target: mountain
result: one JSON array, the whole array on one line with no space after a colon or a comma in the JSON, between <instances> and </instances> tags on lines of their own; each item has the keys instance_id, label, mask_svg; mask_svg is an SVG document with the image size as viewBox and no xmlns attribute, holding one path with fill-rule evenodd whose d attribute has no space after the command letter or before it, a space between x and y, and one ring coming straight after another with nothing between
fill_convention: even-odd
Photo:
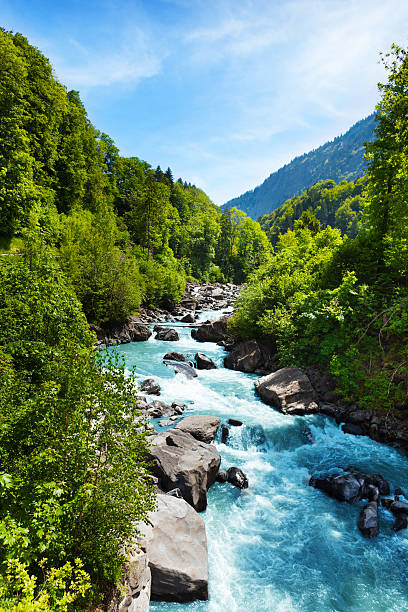
<instances>
[{"instance_id":1,"label":"mountain","mask_svg":"<svg viewBox=\"0 0 408 612\"><path fill-rule=\"evenodd\" d=\"M327 179L331 179L338 183L342 180L352 181L363 175L365 171L366 165L364 158L364 142L373 140L373 130L375 126L374 113L366 118L356 123L344 134L310 152L296 158L272 174L259 186L224 204L221 209L236 207L255 219L277 208L288 199L301 193L316 183Z\"/></svg>"}]
</instances>

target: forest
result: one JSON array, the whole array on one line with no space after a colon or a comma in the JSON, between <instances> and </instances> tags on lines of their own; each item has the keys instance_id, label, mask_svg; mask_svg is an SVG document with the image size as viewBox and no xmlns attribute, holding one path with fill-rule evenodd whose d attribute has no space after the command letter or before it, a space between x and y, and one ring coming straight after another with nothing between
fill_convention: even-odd
<instances>
[{"instance_id":1,"label":"forest","mask_svg":"<svg viewBox=\"0 0 408 612\"><path fill-rule=\"evenodd\" d=\"M266 233L273 246L276 246L279 236L294 228L294 223L305 213L311 213L317 220L323 229L329 226L340 229L341 233L351 238L355 238L362 228L362 218L365 200L363 194L366 184L366 177L364 176L354 181L348 182L344 180L337 185L333 180L329 179L316 183L300 195L289 199L277 209L268 214L263 215L259 220L261 227Z\"/></svg>"}]
</instances>

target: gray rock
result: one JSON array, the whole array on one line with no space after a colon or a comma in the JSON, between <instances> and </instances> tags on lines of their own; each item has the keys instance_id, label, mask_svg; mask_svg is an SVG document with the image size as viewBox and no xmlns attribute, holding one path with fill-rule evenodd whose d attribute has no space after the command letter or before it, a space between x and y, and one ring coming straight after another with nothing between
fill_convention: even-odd
<instances>
[{"instance_id":1,"label":"gray rock","mask_svg":"<svg viewBox=\"0 0 408 612\"><path fill-rule=\"evenodd\" d=\"M141 383L140 390L141 392L146 393L150 395L160 395L160 390L161 390L160 386L154 379L150 378L151 379L146 379Z\"/></svg>"},{"instance_id":2,"label":"gray rock","mask_svg":"<svg viewBox=\"0 0 408 612\"><path fill-rule=\"evenodd\" d=\"M149 515L149 524L144 524L139 528L144 534L144 545L146 549L152 577L151 594L151 600L183 602L208 599L208 561L207 542L204 522L197 512L182 499L169 495L158 494L158 510Z\"/></svg>"},{"instance_id":3,"label":"gray rock","mask_svg":"<svg viewBox=\"0 0 408 612\"><path fill-rule=\"evenodd\" d=\"M224 358L224 366L227 368L244 372L254 372L263 366L264 362L264 358L258 342L255 340L248 340L248 341L240 343Z\"/></svg>"},{"instance_id":4,"label":"gray rock","mask_svg":"<svg viewBox=\"0 0 408 612\"><path fill-rule=\"evenodd\" d=\"M224 483L228 481L228 474L226 470L219 470L216 479L217 482Z\"/></svg>"},{"instance_id":5,"label":"gray rock","mask_svg":"<svg viewBox=\"0 0 408 612\"><path fill-rule=\"evenodd\" d=\"M232 467L227 470L228 482L240 489L248 488L248 480L246 476L240 468Z\"/></svg>"},{"instance_id":6,"label":"gray rock","mask_svg":"<svg viewBox=\"0 0 408 612\"><path fill-rule=\"evenodd\" d=\"M176 330L159 326L156 326L160 328L158 329L157 329L155 338L156 340L165 341L177 341L179 340L179 336Z\"/></svg>"},{"instance_id":7,"label":"gray rock","mask_svg":"<svg viewBox=\"0 0 408 612\"><path fill-rule=\"evenodd\" d=\"M227 422L229 425L234 426L242 426L243 424L243 422L237 419L231 418L229 418Z\"/></svg>"},{"instance_id":8,"label":"gray rock","mask_svg":"<svg viewBox=\"0 0 408 612\"><path fill-rule=\"evenodd\" d=\"M281 412L285 414L298 414L302 415L318 412L318 407L316 401L315 393L312 387L309 379L303 371L297 368L283 368L275 372L261 378L255 382L255 389L257 393L264 402L276 408Z\"/></svg>"},{"instance_id":9,"label":"gray rock","mask_svg":"<svg viewBox=\"0 0 408 612\"><path fill-rule=\"evenodd\" d=\"M147 553L135 542L131 549L127 554L127 558L124 569L124 575L120 585L124 589L124 594L119 595L120 591L116 593L106 607L107 612L148 612L149 608L151 589L151 571L148 562Z\"/></svg>"},{"instance_id":10,"label":"gray rock","mask_svg":"<svg viewBox=\"0 0 408 612\"><path fill-rule=\"evenodd\" d=\"M369 501L361 510L358 518L357 525L363 536L367 538L372 539L378 535L379 531L378 509L378 505L377 501Z\"/></svg>"},{"instance_id":11,"label":"gray rock","mask_svg":"<svg viewBox=\"0 0 408 612\"><path fill-rule=\"evenodd\" d=\"M182 362L187 362L187 359L183 353L177 352L169 352L171 353L166 353L163 358L163 360L177 361Z\"/></svg>"},{"instance_id":12,"label":"gray rock","mask_svg":"<svg viewBox=\"0 0 408 612\"><path fill-rule=\"evenodd\" d=\"M197 440L191 435L179 429L175 429L161 433L151 439L149 458L152 462L151 472L159 479L159 486L164 492L179 488L185 500L198 511L204 511L207 505L207 491L214 484L221 460L219 453L213 445L204 443Z\"/></svg>"},{"instance_id":13,"label":"gray rock","mask_svg":"<svg viewBox=\"0 0 408 612\"><path fill-rule=\"evenodd\" d=\"M201 325L195 329L192 328L191 335L195 340L204 342L208 341L217 342L223 340L225 340L228 335L227 324L228 320L232 315L225 315L219 319L215 321L210 321Z\"/></svg>"},{"instance_id":14,"label":"gray rock","mask_svg":"<svg viewBox=\"0 0 408 612\"><path fill-rule=\"evenodd\" d=\"M194 314L190 313L188 313L180 319L182 322L189 323L193 323L195 322L195 318Z\"/></svg>"},{"instance_id":15,"label":"gray rock","mask_svg":"<svg viewBox=\"0 0 408 612\"><path fill-rule=\"evenodd\" d=\"M136 317L130 315L125 321L121 327L117 329L113 332L112 337L118 340L119 343L135 342L148 340L152 334L151 330L145 324L140 322Z\"/></svg>"},{"instance_id":16,"label":"gray rock","mask_svg":"<svg viewBox=\"0 0 408 612\"><path fill-rule=\"evenodd\" d=\"M171 406L175 412L176 415L180 415L183 413L187 406L186 405L176 401L172 402Z\"/></svg>"},{"instance_id":17,"label":"gray rock","mask_svg":"<svg viewBox=\"0 0 408 612\"><path fill-rule=\"evenodd\" d=\"M156 400L147 405L146 413L152 418L169 417L174 415L178 413L176 409L162 401Z\"/></svg>"},{"instance_id":18,"label":"gray rock","mask_svg":"<svg viewBox=\"0 0 408 612\"><path fill-rule=\"evenodd\" d=\"M192 415L182 419L175 427L175 429L179 429L192 435L195 439L209 444L213 441L220 425L220 418L209 415Z\"/></svg>"},{"instance_id":19,"label":"gray rock","mask_svg":"<svg viewBox=\"0 0 408 612\"><path fill-rule=\"evenodd\" d=\"M201 370L205 370L216 369L217 367L213 360L204 354L202 353L196 353L195 358L196 365L197 369Z\"/></svg>"},{"instance_id":20,"label":"gray rock","mask_svg":"<svg viewBox=\"0 0 408 612\"><path fill-rule=\"evenodd\" d=\"M172 425L174 423L171 421L173 420L167 419L168 420L163 420L159 421L159 425L162 427L168 427ZM171 419L175 418L173 417L171 417Z\"/></svg>"}]
</instances>

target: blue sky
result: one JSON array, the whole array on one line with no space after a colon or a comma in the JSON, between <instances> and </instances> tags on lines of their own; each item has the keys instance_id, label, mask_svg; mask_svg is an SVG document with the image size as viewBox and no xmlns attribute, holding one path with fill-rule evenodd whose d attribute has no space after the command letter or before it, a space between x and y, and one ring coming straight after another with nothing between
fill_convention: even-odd
<instances>
[{"instance_id":1,"label":"blue sky","mask_svg":"<svg viewBox=\"0 0 408 612\"><path fill-rule=\"evenodd\" d=\"M385 77L377 53L389 50L391 42L408 45L408 2L403 0L84 0L0 0L0 23L2 27L21 32L49 58L60 81L70 89L79 89L92 123L112 137L123 155L135 155L164 169L170 166L174 174L203 188L216 204L220 204L259 184L273 171L296 156L314 148L348 129L355 122L371 113L378 98L377 82Z\"/></svg>"}]
</instances>

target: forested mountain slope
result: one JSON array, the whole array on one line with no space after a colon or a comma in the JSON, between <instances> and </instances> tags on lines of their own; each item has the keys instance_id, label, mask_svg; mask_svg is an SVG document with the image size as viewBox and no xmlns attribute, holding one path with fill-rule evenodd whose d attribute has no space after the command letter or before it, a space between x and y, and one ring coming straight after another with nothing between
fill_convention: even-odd
<instances>
[{"instance_id":1,"label":"forested mountain slope","mask_svg":"<svg viewBox=\"0 0 408 612\"><path fill-rule=\"evenodd\" d=\"M272 244L276 246L279 236L289 230L293 230L295 222L301 218L305 221L312 213L323 228L329 226L340 229L341 233L351 238L355 238L362 226L362 217L364 206L363 191L368 179L364 176L354 181L348 182L344 180L337 185L333 180L329 179L317 183L298 196L289 199L277 209L268 214L262 216L259 220L262 228L267 234Z\"/></svg>"},{"instance_id":2,"label":"forested mountain slope","mask_svg":"<svg viewBox=\"0 0 408 612\"><path fill-rule=\"evenodd\" d=\"M331 179L337 183L343 180L352 181L363 175L366 167L364 156L364 142L373 140L373 130L375 126L374 114L356 123L344 134L314 150L296 158L272 174L259 186L224 204L223 209L234 206L243 211L254 219L270 212L278 207L289 198L300 194L306 189L318 182L327 179Z\"/></svg>"}]
</instances>

